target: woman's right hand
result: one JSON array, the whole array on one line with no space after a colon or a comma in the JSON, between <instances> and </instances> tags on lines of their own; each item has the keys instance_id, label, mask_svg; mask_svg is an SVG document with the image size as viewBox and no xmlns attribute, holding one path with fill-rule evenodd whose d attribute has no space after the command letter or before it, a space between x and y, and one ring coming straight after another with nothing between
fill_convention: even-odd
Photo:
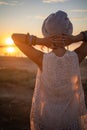
<instances>
[{"instance_id":1,"label":"woman's right hand","mask_svg":"<svg viewBox=\"0 0 87 130\"><path fill-rule=\"evenodd\" d=\"M77 37L72 35L63 34L62 37L62 38L64 41L66 46L71 44L75 42L77 42Z\"/></svg>"},{"instance_id":2,"label":"woman's right hand","mask_svg":"<svg viewBox=\"0 0 87 130\"><path fill-rule=\"evenodd\" d=\"M81 32L80 34L73 36L75 35L71 35L63 34L61 37L64 39L65 43L66 46L76 42L78 42L82 41L84 36L83 35Z\"/></svg>"}]
</instances>

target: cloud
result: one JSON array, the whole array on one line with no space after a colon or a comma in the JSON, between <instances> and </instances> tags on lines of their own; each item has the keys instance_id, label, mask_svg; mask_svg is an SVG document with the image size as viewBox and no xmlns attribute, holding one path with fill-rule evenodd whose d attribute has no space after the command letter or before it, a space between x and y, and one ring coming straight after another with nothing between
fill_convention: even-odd
<instances>
[{"instance_id":1,"label":"cloud","mask_svg":"<svg viewBox=\"0 0 87 130\"><path fill-rule=\"evenodd\" d=\"M70 10L70 12L84 12L82 13L87 12L87 9L78 9L74 10Z\"/></svg>"},{"instance_id":2,"label":"cloud","mask_svg":"<svg viewBox=\"0 0 87 130\"><path fill-rule=\"evenodd\" d=\"M19 2L15 0L11 1L7 1L3 0L4 1L0 1L0 5L13 6L17 5L18 3Z\"/></svg>"},{"instance_id":3,"label":"cloud","mask_svg":"<svg viewBox=\"0 0 87 130\"><path fill-rule=\"evenodd\" d=\"M14 5L12 3L4 2L5 1L0 1L0 5Z\"/></svg>"},{"instance_id":4,"label":"cloud","mask_svg":"<svg viewBox=\"0 0 87 130\"><path fill-rule=\"evenodd\" d=\"M36 18L34 19L37 19L42 20L46 18L46 16L43 16L39 15L34 17Z\"/></svg>"},{"instance_id":5,"label":"cloud","mask_svg":"<svg viewBox=\"0 0 87 130\"><path fill-rule=\"evenodd\" d=\"M71 18L71 20L78 21L84 20L82 21L87 21L87 17L72 17L74 18Z\"/></svg>"},{"instance_id":6,"label":"cloud","mask_svg":"<svg viewBox=\"0 0 87 130\"><path fill-rule=\"evenodd\" d=\"M27 15L29 16L25 16L29 19L34 19L39 20L43 20L47 17L45 16L40 15L34 16Z\"/></svg>"},{"instance_id":7,"label":"cloud","mask_svg":"<svg viewBox=\"0 0 87 130\"><path fill-rule=\"evenodd\" d=\"M87 9L72 9L74 10L69 10L69 12L75 13L79 16L75 17L71 17L71 20L78 21L87 21L87 17L82 16L81 17L79 13L87 13Z\"/></svg>"},{"instance_id":8,"label":"cloud","mask_svg":"<svg viewBox=\"0 0 87 130\"><path fill-rule=\"evenodd\" d=\"M43 3L51 3L64 2L69 0L43 0Z\"/></svg>"}]
</instances>

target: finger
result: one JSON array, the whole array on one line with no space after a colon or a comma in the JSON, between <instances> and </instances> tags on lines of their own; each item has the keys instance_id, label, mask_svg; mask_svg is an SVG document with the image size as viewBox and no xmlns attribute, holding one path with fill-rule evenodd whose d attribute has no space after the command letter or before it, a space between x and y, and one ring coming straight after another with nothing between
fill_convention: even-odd
<instances>
[{"instance_id":1,"label":"finger","mask_svg":"<svg viewBox=\"0 0 87 130\"><path fill-rule=\"evenodd\" d=\"M58 35L52 35L48 38L54 38Z\"/></svg>"},{"instance_id":2,"label":"finger","mask_svg":"<svg viewBox=\"0 0 87 130\"><path fill-rule=\"evenodd\" d=\"M62 35L52 35L51 38L58 38L62 37Z\"/></svg>"},{"instance_id":3,"label":"finger","mask_svg":"<svg viewBox=\"0 0 87 130\"><path fill-rule=\"evenodd\" d=\"M68 40L68 37L67 36L63 36L62 39L64 40Z\"/></svg>"}]
</instances>

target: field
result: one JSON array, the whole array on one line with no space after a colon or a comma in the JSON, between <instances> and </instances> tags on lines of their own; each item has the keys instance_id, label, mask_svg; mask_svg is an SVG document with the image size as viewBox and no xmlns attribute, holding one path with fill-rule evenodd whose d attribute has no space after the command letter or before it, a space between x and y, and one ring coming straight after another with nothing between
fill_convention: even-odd
<instances>
[{"instance_id":1,"label":"field","mask_svg":"<svg viewBox=\"0 0 87 130\"><path fill-rule=\"evenodd\" d=\"M26 58L8 57L0 57L0 130L28 130L30 129L29 118L30 110L31 106L31 102L34 88L36 73L37 66L28 59ZM80 67L81 71L83 86L85 94L85 98L86 104L87 105L87 68L87 60L84 60Z\"/></svg>"},{"instance_id":2,"label":"field","mask_svg":"<svg viewBox=\"0 0 87 130\"><path fill-rule=\"evenodd\" d=\"M35 82L36 68L37 68L35 64L30 61L29 59L25 58L6 57L0 57L0 130L29 130L29 117L31 105L32 96Z\"/></svg>"}]
</instances>

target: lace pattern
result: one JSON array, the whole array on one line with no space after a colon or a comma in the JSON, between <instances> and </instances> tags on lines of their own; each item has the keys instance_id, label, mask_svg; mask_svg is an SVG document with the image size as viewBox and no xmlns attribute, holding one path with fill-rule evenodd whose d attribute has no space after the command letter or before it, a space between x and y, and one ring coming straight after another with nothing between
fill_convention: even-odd
<instances>
[{"instance_id":1,"label":"lace pattern","mask_svg":"<svg viewBox=\"0 0 87 130\"><path fill-rule=\"evenodd\" d=\"M78 118L85 113L86 113L86 109L84 99L84 95L81 82L80 72L79 67L78 58L75 52L73 52L67 51L63 57L60 57L56 56L53 52L47 53L49 54L44 54L43 63L43 69L42 73L39 69L38 71L36 79L36 84L32 101L31 116L30 114L31 124L31 130L80 130L79 126L79 122Z\"/></svg>"}]
</instances>

